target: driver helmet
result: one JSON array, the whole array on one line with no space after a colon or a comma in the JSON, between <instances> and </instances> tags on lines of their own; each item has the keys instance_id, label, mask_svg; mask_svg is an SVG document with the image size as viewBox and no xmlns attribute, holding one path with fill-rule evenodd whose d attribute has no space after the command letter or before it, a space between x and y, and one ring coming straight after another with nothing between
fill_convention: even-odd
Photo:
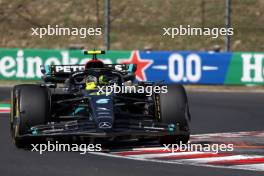
<instances>
[{"instance_id":1,"label":"driver helmet","mask_svg":"<svg viewBox=\"0 0 264 176\"><path fill-rule=\"evenodd\" d=\"M91 90L96 88L97 82L97 78L95 76L89 75L85 78L85 89L87 90Z\"/></svg>"}]
</instances>

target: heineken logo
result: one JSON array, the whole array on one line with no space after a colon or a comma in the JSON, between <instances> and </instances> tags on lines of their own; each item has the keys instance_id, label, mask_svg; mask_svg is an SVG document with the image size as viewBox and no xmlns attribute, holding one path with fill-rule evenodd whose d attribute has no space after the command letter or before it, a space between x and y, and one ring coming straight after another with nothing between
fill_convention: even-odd
<instances>
[{"instance_id":1,"label":"heineken logo","mask_svg":"<svg viewBox=\"0 0 264 176\"><path fill-rule=\"evenodd\" d=\"M37 52L37 51L25 53L23 50L18 50L15 52L0 52L0 76L5 78L28 79L39 79L42 75L40 67L42 65L76 65L74 64L84 65L91 58L86 58L81 51L75 51L76 56L70 56L69 51L61 51L53 50L47 51L50 53L42 52ZM81 68L78 66L67 66L63 67L56 67L57 71L62 71L67 72L76 71ZM107 63L112 63L110 59L107 59L103 61Z\"/></svg>"},{"instance_id":2,"label":"heineken logo","mask_svg":"<svg viewBox=\"0 0 264 176\"><path fill-rule=\"evenodd\" d=\"M241 81L243 82L247 82L260 83L264 82L264 69L263 71L264 65L264 54L250 54L246 53L248 54L243 54L241 55L242 59L242 76Z\"/></svg>"}]
</instances>

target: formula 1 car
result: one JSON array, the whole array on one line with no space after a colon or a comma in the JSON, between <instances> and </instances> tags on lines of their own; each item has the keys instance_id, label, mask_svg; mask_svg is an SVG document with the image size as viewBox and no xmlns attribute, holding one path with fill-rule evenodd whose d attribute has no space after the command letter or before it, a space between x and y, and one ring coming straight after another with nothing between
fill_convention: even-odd
<instances>
[{"instance_id":1,"label":"formula 1 car","mask_svg":"<svg viewBox=\"0 0 264 176\"><path fill-rule=\"evenodd\" d=\"M135 81L136 64L105 64L96 58L98 54L104 54L104 51L85 51L84 54L90 54L94 57L84 65L57 65L41 66L42 78L43 81L39 84L23 84L14 86L11 92L11 113L10 118L11 130L11 134L14 144L18 147L24 147L38 137L49 138L79 137L91 140L98 139L105 140L132 139L130 138L143 139L152 138L159 139L161 144L185 143L188 142L190 134L189 126L190 116L187 96L184 87L180 85L165 85L161 83L147 82L139 82ZM114 85L125 86L134 86L136 91L140 85L142 87L165 86L167 89L167 93L153 93L150 97L147 93L131 92L133 93L122 92L118 93L114 92L100 92L99 87L107 88Z\"/></svg>"}]
</instances>

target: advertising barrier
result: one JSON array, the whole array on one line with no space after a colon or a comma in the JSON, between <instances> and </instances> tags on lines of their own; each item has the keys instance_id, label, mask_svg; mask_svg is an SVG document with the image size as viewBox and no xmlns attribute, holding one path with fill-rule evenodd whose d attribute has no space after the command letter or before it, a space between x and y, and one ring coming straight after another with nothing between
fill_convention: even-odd
<instances>
[{"instance_id":1,"label":"advertising barrier","mask_svg":"<svg viewBox=\"0 0 264 176\"><path fill-rule=\"evenodd\" d=\"M196 84L234 85L248 85L246 84L260 85L264 85L263 70L263 63L264 53L238 52L222 52L218 53L208 52L182 51L110 51L103 55L98 56L106 63L132 63L137 64L136 78L140 81L163 81L167 83ZM85 64L91 57L83 54L83 52L78 50L59 50L37 49L0 49L0 80L39 80L42 74L40 70L40 65L48 65Z\"/></svg>"}]
</instances>

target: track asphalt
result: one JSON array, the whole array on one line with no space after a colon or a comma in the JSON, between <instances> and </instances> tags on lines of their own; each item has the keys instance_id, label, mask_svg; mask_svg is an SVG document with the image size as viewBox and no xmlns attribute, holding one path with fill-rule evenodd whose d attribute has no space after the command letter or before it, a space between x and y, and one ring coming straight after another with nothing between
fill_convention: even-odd
<instances>
[{"instance_id":1,"label":"track asphalt","mask_svg":"<svg viewBox=\"0 0 264 176\"><path fill-rule=\"evenodd\" d=\"M261 164L259 165L252 165L261 168L254 171L245 168L235 157L224 164L211 159L213 165L221 165L221 167L212 167L207 164L201 164L202 159L209 157L210 154L204 157L199 152L199 163L196 162L197 156L192 156L188 158L186 154L179 158L174 156L169 160L177 162L157 162L150 159L149 153L143 155L135 155L131 157L131 153L112 152L100 154L89 154L81 155L76 152L47 152L41 155L37 152L32 152L29 150L18 149L11 143L9 130L8 113L0 114L0 175L7 176L11 175L30 176L36 175L40 176L49 175L78 176L98 176L105 175L112 176L149 175L154 176L167 175L194 176L198 175L205 176L259 176L263 175L263 171L264 157L263 127L264 121L264 108L263 103L264 97L264 93L231 93L227 92L223 93L209 92L188 92L192 117L191 127L192 129L192 141L197 143L206 142L219 143L233 142L239 149L231 156L243 156L241 161L251 162L251 164ZM0 88L0 102L6 102L10 99L9 94L10 88ZM127 152L133 150L155 150L146 143L129 150L125 146L123 152ZM249 160L245 157L249 155L258 157ZM235 163L238 167L228 167ZM244 133L239 133L242 131L247 131ZM142 160L142 156L144 159L149 158L146 160ZM213 156L221 158L222 156ZM117 148L122 148L122 145Z\"/></svg>"}]
</instances>

